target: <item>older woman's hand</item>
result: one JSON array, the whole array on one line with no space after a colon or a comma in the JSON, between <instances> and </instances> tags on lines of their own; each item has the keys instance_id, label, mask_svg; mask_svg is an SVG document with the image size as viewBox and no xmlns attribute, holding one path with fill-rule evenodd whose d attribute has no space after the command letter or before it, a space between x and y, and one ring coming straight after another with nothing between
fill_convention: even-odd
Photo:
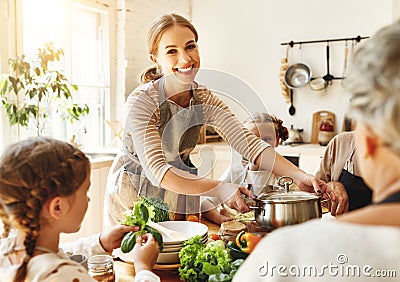
<instances>
[{"instance_id":1,"label":"older woman's hand","mask_svg":"<svg viewBox=\"0 0 400 282\"><path fill-rule=\"evenodd\" d=\"M332 199L330 202L330 207L331 215L333 216L342 214L348 212L349 205L347 192L343 184L337 181L331 181L333 182L328 182L327 185L333 190L336 199L333 201Z\"/></svg>"}]
</instances>

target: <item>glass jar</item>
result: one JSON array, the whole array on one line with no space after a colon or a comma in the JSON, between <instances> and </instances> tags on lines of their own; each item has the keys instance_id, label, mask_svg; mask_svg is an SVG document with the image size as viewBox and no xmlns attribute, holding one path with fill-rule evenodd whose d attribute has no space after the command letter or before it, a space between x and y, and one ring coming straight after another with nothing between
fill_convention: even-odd
<instances>
[{"instance_id":1,"label":"glass jar","mask_svg":"<svg viewBox=\"0 0 400 282\"><path fill-rule=\"evenodd\" d=\"M113 258L109 255L96 255L90 257L87 262L89 275L97 281L102 282L115 282L115 273L113 267Z\"/></svg>"},{"instance_id":2,"label":"glass jar","mask_svg":"<svg viewBox=\"0 0 400 282\"><path fill-rule=\"evenodd\" d=\"M322 117L321 122L319 127L318 140L320 145L326 146L329 142L335 135L334 128L333 120L331 118L327 117L323 118Z\"/></svg>"},{"instance_id":3,"label":"glass jar","mask_svg":"<svg viewBox=\"0 0 400 282\"><path fill-rule=\"evenodd\" d=\"M333 122L331 118L323 118L321 121L319 129L321 131L325 131L332 132L334 131L334 127Z\"/></svg>"}]
</instances>

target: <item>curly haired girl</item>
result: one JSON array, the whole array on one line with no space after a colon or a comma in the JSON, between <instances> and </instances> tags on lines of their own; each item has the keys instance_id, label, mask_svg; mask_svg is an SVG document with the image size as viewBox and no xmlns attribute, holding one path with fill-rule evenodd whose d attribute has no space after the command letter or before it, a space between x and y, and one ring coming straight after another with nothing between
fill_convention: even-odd
<instances>
[{"instance_id":1,"label":"curly haired girl","mask_svg":"<svg viewBox=\"0 0 400 282\"><path fill-rule=\"evenodd\" d=\"M16 282L25 281L93 281L85 269L77 263L69 259L64 250L59 250L59 241L60 233L72 233L78 231L87 209L90 200L87 194L90 186L90 162L83 152L67 143L46 137L38 137L17 142L5 150L0 160L0 217L3 223L3 232L0 244L0 270L2 274L0 281L12 281ZM137 230L137 227L117 225L106 233L94 235L88 238L82 238L73 244L72 249L84 249L81 253L85 255L106 254L120 246L122 238L127 232ZM146 242L137 252L138 261L142 261L143 269L150 270L157 257L144 255L145 252L158 254L157 243L150 236Z\"/></svg>"}]
</instances>

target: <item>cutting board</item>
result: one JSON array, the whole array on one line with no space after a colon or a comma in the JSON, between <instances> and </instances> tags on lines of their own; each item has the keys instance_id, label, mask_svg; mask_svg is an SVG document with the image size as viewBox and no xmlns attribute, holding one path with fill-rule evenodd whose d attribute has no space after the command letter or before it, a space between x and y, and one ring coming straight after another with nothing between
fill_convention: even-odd
<instances>
[{"instance_id":1,"label":"cutting board","mask_svg":"<svg viewBox=\"0 0 400 282\"><path fill-rule=\"evenodd\" d=\"M321 119L327 117L331 118L335 127L336 127L335 113L325 110L322 111L320 111L313 113L312 126L311 143L316 144L318 144L318 135Z\"/></svg>"}]
</instances>

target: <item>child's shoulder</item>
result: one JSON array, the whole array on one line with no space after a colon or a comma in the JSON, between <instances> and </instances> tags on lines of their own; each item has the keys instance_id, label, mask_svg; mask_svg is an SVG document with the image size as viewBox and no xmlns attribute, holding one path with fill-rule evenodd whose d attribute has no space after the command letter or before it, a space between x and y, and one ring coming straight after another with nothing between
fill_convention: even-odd
<instances>
[{"instance_id":1,"label":"child's shoulder","mask_svg":"<svg viewBox=\"0 0 400 282\"><path fill-rule=\"evenodd\" d=\"M33 257L30 261L28 265L28 270L26 280L29 281L72 281L72 278L76 278L79 282L92 281L94 280L88 275L87 271L84 267L73 261L65 257L62 257L56 254L47 253L49 254L45 254Z\"/></svg>"}]
</instances>

